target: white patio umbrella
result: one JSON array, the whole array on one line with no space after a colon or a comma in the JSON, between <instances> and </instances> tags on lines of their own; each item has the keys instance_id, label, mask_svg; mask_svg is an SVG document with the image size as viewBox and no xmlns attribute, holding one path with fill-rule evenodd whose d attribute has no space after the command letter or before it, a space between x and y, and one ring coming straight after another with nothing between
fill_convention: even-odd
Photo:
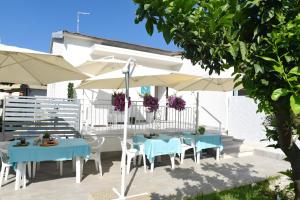
<instances>
[{"instance_id":1,"label":"white patio umbrella","mask_svg":"<svg viewBox=\"0 0 300 200\"><path fill-rule=\"evenodd\" d=\"M197 78L189 81L182 82L178 84L173 86L174 89L178 91L223 91L221 92L231 91L235 89L241 89L243 85L241 85L236 88L234 88L234 86L235 82L233 77L227 77L215 75L213 75L213 76ZM199 92L197 92L196 103L196 129L198 126L199 112Z\"/></svg>"},{"instance_id":2,"label":"white patio umbrella","mask_svg":"<svg viewBox=\"0 0 300 200\"><path fill-rule=\"evenodd\" d=\"M178 91L224 91L222 92L228 91L232 91L234 88L234 78L210 77L201 77L199 78L179 83L179 84L173 86L174 89ZM237 88L240 89L241 87Z\"/></svg>"},{"instance_id":3,"label":"white patio umbrella","mask_svg":"<svg viewBox=\"0 0 300 200\"><path fill-rule=\"evenodd\" d=\"M179 84L181 82L186 81L190 81L199 77L194 75L181 73L167 70L157 69L142 66L138 65L133 72L130 77L130 87L136 87L152 85L168 87ZM114 89L125 88L126 84L125 85L124 75L122 75L122 70L119 70L112 72L101 75L84 80L76 89Z\"/></svg>"},{"instance_id":4,"label":"white patio umbrella","mask_svg":"<svg viewBox=\"0 0 300 200\"><path fill-rule=\"evenodd\" d=\"M79 70L92 76L95 76L113 71L115 70L122 69L126 63L126 61L117 59L112 56L103 58L99 59L93 60L88 60L82 64L76 67L79 69Z\"/></svg>"},{"instance_id":5,"label":"white patio umbrella","mask_svg":"<svg viewBox=\"0 0 300 200\"><path fill-rule=\"evenodd\" d=\"M88 76L84 74L69 63L61 56L31 50L27 49L4 45L0 45L0 82L5 82L26 84L37 85L44 85L57 82L69 80L82 80L88 78Z\"/></svg>"},{"instance_id":6,"label":"white patio umbrella","mask_svg":"<svg viewBox=\"0 0 300 200\"><path fill-rule=\"evenodd\" d=\"M149 85L164 86L166 87L177 84L182 81L185 81L197 78L197 76L186 74L179 73L167 70L156 69L142 66L133 67L133 59L128 59L127 63L123 69L97 76L86 80L81 83L76 89L113 89L126 88L126 92L124 116L124 122L123 145L122 149L126 149L127 132L128 118L128 106L129 88L132 87L148 86ZM114 188L113 190L117 193L120 199L130 198L125 196L125 152L122 152L122 164L121 162L122 170L122 175L121 188L120 193ZM144 195L145 194L133 195L135 196ZM123 78L125 74L125 79Z\"/></svg>"}]
</instances>

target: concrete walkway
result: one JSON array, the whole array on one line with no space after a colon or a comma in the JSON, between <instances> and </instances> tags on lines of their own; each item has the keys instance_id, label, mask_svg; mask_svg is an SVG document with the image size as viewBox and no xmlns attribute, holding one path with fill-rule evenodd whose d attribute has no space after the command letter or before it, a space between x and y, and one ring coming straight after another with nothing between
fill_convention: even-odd
<instances>
[{"instance_id":1,"label":"concrete walkway","mask_svg":"<svg viewBox=\"0 0 300 200\"><path fill-rule=\"evenodd\" d=\"M201 160L201 165L196 165L191 158L186 158L183 165L177 165L175 169L171 171L169 157L163 157L161 162L156 165L153 173L148 172L144 173L142 166L132 169L127 179L128 186L127 190L129 195L137 194L146 192L150 194L151 199L181 199L187 196L194 196L198 194L222 190L244 184L255 182L264 179L269 176L277 175L277 172L285 170L290 167L288 162L257 156L249 156L247 157L227 159L216 162L214 158L205 158ZM116 156L108 158L106 154L103 159L103 166L104 174L101 178L95 171L95 167L93 161L88 161L84 167L84 176L81 184L76 184L74 174L72 171L70 161L64 162L64 176L60 177L55 162L42 162L35 180L29 180L26 190L14 191L14 174L10 175L9 182L0 189L0 200L47 200L45 199L81 200L89 199L92 194L103 192L111 191L112 187L117 187L119 190L120 180L120 157Z\"/></svg>"}]
</instances>

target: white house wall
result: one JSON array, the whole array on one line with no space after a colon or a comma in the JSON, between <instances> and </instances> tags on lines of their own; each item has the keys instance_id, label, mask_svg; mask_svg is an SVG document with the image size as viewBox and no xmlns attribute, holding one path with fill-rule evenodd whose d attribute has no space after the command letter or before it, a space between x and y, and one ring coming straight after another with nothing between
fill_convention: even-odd
<instances>
[{"instance_id":1,"label":"white house wall","mask_svg":"<svg viewBox=\"0 0 300 200\"><path fill-rule=\"evenodd\" d=\"M256 113L257 108L257 104L251 99L243 96L234 96L229 99L229 135L236 137L234 138L244 139L250 141L258 141L265 138L265 130L262 124L266 116L262 113Z\"/></svg>"},{"instance_id":2,"label":"white house wall","mask_svg":"<svg viewBox=\"0 0 300 200\"><path fill-rule=\"evenodd\" d=\"M53 41L52 53L64 56L67 61L76 66L81 64L90 59L95 59L107 56L114 56L120 59L126 59L132 56L141 54L136 60L146 64L152 59L154 59L151 67L158 68L173 70L184 73L203 75L207 76L209 73L197 66L193 66L190 61L185 59L182 62L180 56L176 57L147 53L115 47L105 46L99 44L95 44L92 40L84 40L67 36L63 39L64 43ZM207 109L215 117L221 121L223 129L229 130L229 133L240 138L247 138L251 135L256 138L261 138L261 119L255 114L256 109L255 105L252 101L252 104L246 101L232 98L232 92L209 92L199 91L200 99L199 104ZM99 91L95 89L93 93L89 90L76 90L78 99L85 99L85 101L91 101L103 99L110 100L113 90L105 90ZM48 96L50 97L67 98L67 88L68 82L62 82L48 85ZM209 126L218 127L218 122L203 110L199 109L199 124ZM183 97L186 101L188 106L194 106L196 102L196 93L186 92L177 92L169 88L169 95L175 94ZM165 88L161 87L156 87L158 96L160 99L160 105L166 105L165 92ZM246 112L246 108L248 113L251 113L251 120L254 124L250 125L245 122L240 122L243 118L242 112ZM139 96L140 88L132 88L130 92L132 100L142 100ZM233 70L227 70L226 72L222 72L222 76L230 77ZM151 87L151 92L153 96L155 93L155 87ZM79 81L75 81L75 87L81 82ZM147 55L149 56L149 60L147 61ZM227 112L230 107L231 112Z\"/></svg>"}]
</instances>

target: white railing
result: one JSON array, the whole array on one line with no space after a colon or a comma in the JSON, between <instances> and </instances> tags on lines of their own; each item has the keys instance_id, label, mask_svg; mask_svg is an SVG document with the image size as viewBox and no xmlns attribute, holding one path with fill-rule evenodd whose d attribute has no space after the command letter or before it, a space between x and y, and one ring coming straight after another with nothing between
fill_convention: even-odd
<instances>
[{"instance_id":1,"label":"white railing","mask_svg":"<svg viewBox=\"0 0 300 200\"><path fill-rule=\"evenodd\" d=\"M134 133L143 133L148 131L163 132L170 132L193 131L195 130L195 108L191 107L187 107L182 111L178 111L174 109L170 108L166 106L160 106L156 112L148 112L146 108L142 104L142 102L134 101L129 109L129 116L128 120L129 124L129 132ZM114 106L111 105L111 101L107 100L102 100L92 101L82 100L81 107L81 118L82 124L88 125L92 127L100 133L120 133L123 129L124 112L114 111Z\"/></svg>"},{"instance_id":2,"label":"white railing","mask_svg":"<svg viewBox=\"0 0 300 200\"><path fill-rule=\"evenodd\" d=\"M218 126L219 134L222 134L222 122L209 111L204 107L202 106L200 106L206 113L218 123Z\"/></svg>"}]
</instances>

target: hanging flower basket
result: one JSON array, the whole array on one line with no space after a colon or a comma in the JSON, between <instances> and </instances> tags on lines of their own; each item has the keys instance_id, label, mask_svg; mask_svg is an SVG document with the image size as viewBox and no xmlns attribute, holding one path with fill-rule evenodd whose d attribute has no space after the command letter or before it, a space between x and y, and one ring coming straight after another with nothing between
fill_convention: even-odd
<instances>
[{"instance_id":1,"label":"hanging flower basket","mask_svg":"<svg viewBox=\"0 0 300 200\"><path fill-rule=\"evenodd\" d=\"M114 110L117 111L121 111L122 113L125 109L125 94L121 92L119 93L115 93L117 92L113 93L112 98L112 105L114 106ZM129 97L128 107L132 106L131 105L131 101Z\"/></svg>"},{"instance_id":2,"label":"hanging flower basket","mask_svg":"<svg viewBox=\"0 0 300 200\"><path fill-rule=\"evenodd\" d=\"M157 111L158 107L159 109L158 98L150 96L152 95L146 94L145 94L143 98L143 106L146 107L148 112L153 112Z\"/></svg>"},{"instance_id":3,"label":"hanging flower basket","mask_svg":"<svg viewBox=\"0 0 300 200\"><path fill-rule=\"evenodd\" d=\"M185 109L186 102L180 97L178 97L174 95L173 95L169 97L168 98L168 105L170 108L174 108L176 110L181 111Z\"/></svg>"}]
</instances>

